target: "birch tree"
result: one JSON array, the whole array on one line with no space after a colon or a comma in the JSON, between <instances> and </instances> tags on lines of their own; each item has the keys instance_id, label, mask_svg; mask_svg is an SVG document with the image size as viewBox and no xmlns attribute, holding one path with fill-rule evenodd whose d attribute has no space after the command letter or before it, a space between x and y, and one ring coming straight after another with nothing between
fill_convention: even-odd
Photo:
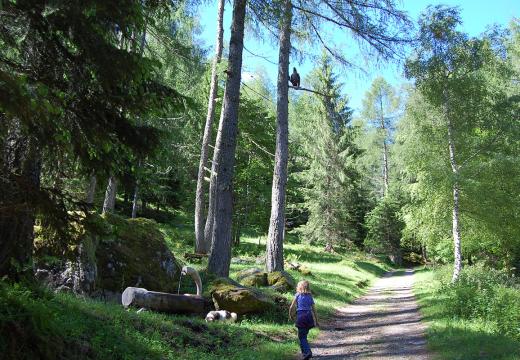
<instances>
[{"instance_id":1,"label":"birch tree","mask_svg":"<svg viewBox=\"0 0 520 360\"><path fill-rule=\"evenodd\" d=\"M413 97L407 116L417 122L421 116L430 128L430 133L421 134L422 144L418 144L412 137L417 135L408 136L410 150L408 154L418 166L409 163L418 183L414 188L428 184L429 195L425 194L424 203L431 206L425 215L429 217L429 222L434 222L437 212L441 218L450 219L454 266L452 281L458 280L462 265L463 232L467 237L476 230L471 228L472 220L480 211L470 210L478 197L476 190L483 191L482 160L486 157L494 157L501 152L502 139L508 131L508 115L504 112L505 96L496 78L490 81L490 74L498 75L497 71L501 66L487 39L473 39L456 29L461 22L457 9L438 6L428 8L420 21L420 46L406 65L407 76L415 79L418 94ZM432 201L440 201L439 196L448 200L449 215L444 207L434 206ZM430 156L418 147L429 147L435 145L436 149ZM436 166L425 172L423 165L435 161ZM411 143L415 143L414 149L415 155L411 153ZM419 122L419 130L427 128ZM484 216L478 222L486 223Z\"/></svg>"}]
</instances>

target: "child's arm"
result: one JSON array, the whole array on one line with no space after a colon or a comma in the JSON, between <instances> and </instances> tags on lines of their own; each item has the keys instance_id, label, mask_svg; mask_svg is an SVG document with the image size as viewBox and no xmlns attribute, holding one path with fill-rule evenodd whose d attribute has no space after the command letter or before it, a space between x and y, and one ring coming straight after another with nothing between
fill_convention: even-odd
<instances>
[{"instance_id":1,"label":"child's arm","mask_svg":"<svg viewBox=\"0 0 520 360\"><path fill-rule=\"evenodd\" d=\"M291 303L290 307L289 308L289 319L293 320L293 312L296 302L296 298L294 298Z\"/></svg>"},{"instance_id":2,"label":"child's arm","mask_svg":"<svg viewBox=\"0 0 520 360\"><path fill-rule=\"evenodd\" d=\"M312 313L314 317L316 327L319 327L319 324L317 315L316 311L315 306L316 305L312 304Z\"/></svg>"}]
</instances>

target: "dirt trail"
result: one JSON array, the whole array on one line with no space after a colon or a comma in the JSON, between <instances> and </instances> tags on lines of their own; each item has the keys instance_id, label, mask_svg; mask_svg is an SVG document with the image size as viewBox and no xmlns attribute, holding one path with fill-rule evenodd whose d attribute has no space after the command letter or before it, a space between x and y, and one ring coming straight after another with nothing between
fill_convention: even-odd
<instances>
[{"instance_id":1,"label":"dirt trail","mask_svg":"<svg viewBox=\"0 0 520 360\"><path fill-rule=\"evenodd\" d=\"M421 321L417 304L412 291L413 279L413 270L408 270L403 274L389 273L377 281L367 294L346 307L338 309L337 316L330 322L324 325L318 339L311 344L312 351L315 359L379 359L390 360L403 359L428 360L432 358L426 348L425 326Z\"/></svg>"}]
</instances>

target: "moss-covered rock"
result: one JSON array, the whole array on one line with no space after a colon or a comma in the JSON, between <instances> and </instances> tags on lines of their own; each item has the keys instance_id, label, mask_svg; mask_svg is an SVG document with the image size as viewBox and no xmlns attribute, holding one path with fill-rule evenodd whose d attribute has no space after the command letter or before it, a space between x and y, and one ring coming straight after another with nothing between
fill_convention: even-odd
<instances>
[{"instance_id":1,"label":"moss-covered rock","mask_svg":"<svg viewBox=\"0 0 520 360\"><path fill-rule=\"evenodd\" d=\"M96 252L96 256L99 270L98 287L118 292L122 292L127 286L140 286L152 291L171 292L177 291L177 284L181 268L166 245L163 235L158 229L155 221L142 218L126 219L110 214L106 219L112 227L112 234L101 237Z\"/></svg>"},{"instance_id":2,"label":"moss-covered rock","mask_svg":"<svg viewBox=\"0 0 520 360\"><path fill-rule=\"evenodd\" d=\"M257 268L251 268L253 269L248 269L241 271L237 274L237 280L242 284L246 286L253 286L258 287L263 286L267 286L267 273Z\"/></svg>"},{"instance_id":3,"label":"moss-covered rock","mask_svg":"<svg viewBox=\"0 0 520 360\"><path fill-rule=\"evenodd\" d=\"M284 292L294 290L296 285L295 281L292 276L288 273L284 271L276 271L267 274L267 279L268 283L273 289L277 291Z\"/></svg>"},{"instance_id":4,"label":"moss-covered rock","mask_svg":"<svg viewBox=\"0 0 520 360\"><path fill-rule=\"evenodd\" d=\"M258 274L254 274L242 279L241 283L246 286L254 286L256 287L267 286L267 273L256 273Z\"/></svg>"},{"instance_id":5,"label":"moss-covered rock","mask_svg":"<svg viewBox=\"0 0 520 360\"><path fill-rule=\"evenodd\" d=\"M36 257L45 258L50 254L57 255L71 252L72 257L68 256L62 260L61 269L58 274L53 273L53 279L47 281L52 287L57 287L63 284L74 284L74 291L81 293L91 293L97 290L107 290L114 293L121 293L127 286L140 286L152 291L171 292L176 291L181 267L166 245L163 235L158 229L156 223L152 220L142 218L128 219L112 214L99 215L92 212L73 225L75 230L70 240L56 239L57 234L50 234L38 229L38 236L35 245L35 251ZM61 248L56 251L56 244L61 244Z\"/></svg>"},{"instance_id":6,"label":"moss-covered rock","mask_svg":"<svg viewBox=\"0 0 520 360\"><path fill-rule=\"evenodd\" d=\"M261 292L261 291L243 286L230 279L224 278L218 278L211 285L211 294L215 308L235 312L238 314L255 313L261 313L273 309L276 305L273 299Z\"/></svg>"},{"instance_id":7,"label":"moss-covered rock","mask_svg":"<svg viewBox=\"0 0 520 360\"><path fill-rule=\"evenodd\" d=\"M246 269L241 271L237 273L236 277L238 281L240 281L245 278L255 274L264 273L264 271L258 268L249 268L251 269Z\"/></svg>"}]
</instances>

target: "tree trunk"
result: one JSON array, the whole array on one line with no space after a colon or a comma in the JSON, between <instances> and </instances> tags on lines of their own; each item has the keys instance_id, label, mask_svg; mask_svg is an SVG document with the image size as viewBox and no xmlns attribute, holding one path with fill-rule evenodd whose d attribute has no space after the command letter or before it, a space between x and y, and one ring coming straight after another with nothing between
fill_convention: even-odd
<instances>
[{"instance_id":1,"label":"tree trunk","mask_svg":"<svg viewBox=\"0 0 520 360\"><path fill-rule=\"evenodd\" d=\"M211 170L209 190L208 210L206 220L204 231L204 242L211 248L213 240L213 227L215 219L216 197L216 189L218 170L218 165L216 157L217 153L215 147L214 151ZM219 120L219 125L215 145L221 143L223 121L224 111L224 105L223 103Z\"/></svg>"},{"instance_id":2,"label":"tree trunk","mask_svg":"<svg viewBox=\"0 0 520 360\"><path fill-rule=\"evenodd\" d=\"M112 175L111 175L108 183L105 195L105 198L103 206L102 213L111 212L113 212L115 207L115 203L117 187L117 182L116 178Z\"/></svg>"},{"instance_id":3,"label":"tree trunk","mask_svg":"<svg viewBox=\"0 0 520 360\"><path fill-rule=\"evenodd\" d=\"M454 180L452 188L453 194L452 228L454 247L454 269L452 278L452 282L457 281L462 267L461 254L461 239L459 221L460 216L459 209L459 185L458 181L459 171L459 167L456 162L453 128L448 109L448 97L445 92L445 113L448 123L448 134L449 156Z\"/></svg>"},{"instance_id":4,"label":"tree trunk","mask_svg":"<svg viewBox=\"0 0 520 360\"><path fill-rule=\"evenodd\" d=\"M221 141L215 146L215 158L218 165L218 174L216 178L215 199L216 203L213 230L213 238L208 267L209 272L221 276L228 276L231 256L232 204L232 184L234 169L236 141L238 126L238 111L240 94L242 59L246 0L234 0L233 17L229 50L229 64L224 99L224 111L222 121Z\"/></svg>"},{"instance_id":5,"label":"tree trunk","mask_svg":"<svg viewBox=\"0 0 520 360\"><path fill-rule=\"evenodd\" d=\"M136 218L137 214L138 202L138 192L139 186L138 179L136 179L136 183L135 183L133 199L132 206L132 211L131 218ZM140 162L139 165L137 166L140 166Z\"/></svg>"},{"instance_id":6,"label":"tree trunk","mask_svg":"<svg viewBox=\"0 0 520 360\"><path fill-rule=\"evenodd\" d=\"M93 174L90 176L89 183L87 190L86 201L87 203L92 205L94 203L96 186L97 184L97 178L95 174Z\"/></svg>"},{"instance_id":7,"label":"tree trunk","mask_svg":"<svg viewBox=\"0 0 520 360\"><path fill-rule=\"evenodd\" d=\"M223 45L223 28L224 0L219 0L218 5L217 28L217 34L215 48L215 57L213 62L207 116L201 148L201 155L198 173L195 204L195 240L196 238L195 249L195 253L207 253L210 249L211 244L208 238L204 237L204 207L205 203L204 194L204 174L209 154L209 144L211 140L211 132L214 119L215 105L218 88L218 75L217 71L218 65L221 61Z\"/></svg>"},{"instance_id":8,"label":"tree trunk","mask_svg":"<svg viewBox=\"0 0 520 360\"><path fill-rule=\"evenodd\" d=\"M380 100L380 104L381 116L380 120L381 124L381 128L383 132L383 179L384 183L383 196L386 196L388 193L389 184L388 171L388 160L387 137L387 131L384 120L383 111L383 99L381 95Z\"/></svg>"},{"instance_id":9,"label":"tree trunk","mask_svg":"<svg viewBox=\"0 0 520 360\"><path fill-rule=\"evenodd\" d=\"M137 212L138 203L139 187L139 175L140 175L139 171L141 167L142 163L141 159L139 158L137 166L136 177L133 197L131 218L136 218ZM140 47L140 51L139 49L140 56L143 56L145 50L146 42L147 27L145 25L145 27L142 34L141 33ZM140 123L139 119L138 121L138 125Z\"/></svg>"},{"instance_id":10,"label":"tree trunk","mask_svg":"<svg viewBox=\"0 0 520 360\"><path fill-rule=\"evenodd\" d=\"M19 121L13 121L13 125L8 132L4 144L3 154L1 154L0 175L0 277L7 275L16 281L26 274L31 275L33 270L30 266L32 257L34 235L33 231L35 218L34 209L32 205L40 186L41 163L36 141L22 134Z\"/></svg>"},{"instance_id":11,"label":"tree trunk","mask_svg":"<svg viewBox=\"0 0 520 360\"><path fill-rule=\"evenodd\" d=\"M277 128L276 141L275 164L273 177L271 213L270 220L267 244L266 262L267 272L283 271L283 245L285 230L285 203L287 176L288 158L288 77L289 59L291 44L290 39L292 15L292 6L290 0L285 0L284 9L284 14L279 36L279 59L277 93Z\"/></svg>"}]
</instances>

